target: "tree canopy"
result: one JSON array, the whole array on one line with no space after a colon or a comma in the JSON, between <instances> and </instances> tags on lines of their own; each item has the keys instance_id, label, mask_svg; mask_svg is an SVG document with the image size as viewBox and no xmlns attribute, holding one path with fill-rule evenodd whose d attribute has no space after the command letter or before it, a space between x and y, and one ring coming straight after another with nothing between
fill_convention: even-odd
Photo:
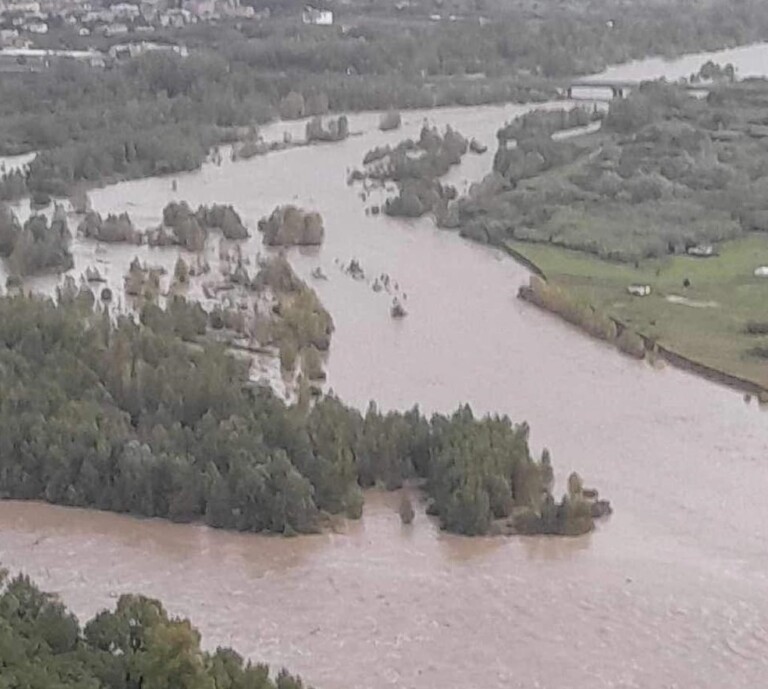
<instances>
[{"instance_id":1,"label":"tree canopy","mask_svg":"<svg viewBox=\"0 0 768 689\"><path fill-rule=\"evenodd\" d=\"M219 648L212 654L200 648L200 635L188 620L169 616L160 601L137 595L121 595L115 610L101 611L82 628L73 614L54 595L41 591L24 575L11 578L0 569L0 689L185 689L303 689L302 680L284 670L272 679L267 665L250 663L229 648Z\"/></svg>"},{"instance_id":2,"label":"tree canopy","mask_svg":"<svg viewBox=\"0 0 768 689\"><path fill-rule=\"evenodd\" d=\"M417 410L382 413L372 404L364 415L330 395L312 403L285 404L268 388L249 382L247 364L229 355L222 345L191 344L195 332L205 332L207 317L199 306L172 299L165 311L156 306L143 310L140 323L125 315L112 319L87 290L71 287L59 293L59 302L27 296L0 297L0 495L188 521L203 520L214 527L284 533L317 531L327 514L360 515L361 489L378 483L394 489L410 478L425 478L431 508L446 529L468 534L487 533L495 519L514 519L524 512L527 520L540 517L551 488L551 470L530 456L527 425L514 425L507 417L476 418L467 406L452 415L427 418Z\"/></svg>"}]
</instances>

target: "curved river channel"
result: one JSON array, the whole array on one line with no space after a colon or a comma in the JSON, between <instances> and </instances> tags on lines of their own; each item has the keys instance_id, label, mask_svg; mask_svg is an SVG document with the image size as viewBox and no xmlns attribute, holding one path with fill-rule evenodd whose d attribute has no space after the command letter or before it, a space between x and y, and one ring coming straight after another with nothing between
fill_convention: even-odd
<instances>
[{"instance_id":1,"label":"curved river channel","mask_svg":"<svg viewBox=\"0 0 768 689\"><path fill-rule=\"evenodd\" d=\"M469 243L424 221L405 222L365 215L359 187L346 186L347 169L358 166L366 149L416 135L424 117L441 126L448 123L491 146L485 156L469 156L449 177L460 187L490 170L497 127L526 108L502 106L405 113L401 132L380 133L374 113L351 116L351 130L363 133L338 144L293 149L244 162L205 166L201 172L179 177L175 193L168 178L118 184L93 193L97 211L128 211L140 228L159 222L162 207L171 199L234 204L251 227L278 204L295 203L322 212L327 236L322 250L289 255L305 279L319 265L330 279L312 282L337 323L328 366L330 386L346 401L363 407L373 398L385 409L420 404L423 410L450 410L466 400L477 412L498 411L531 423L533 446L550 448L561 477L574 468L612 500L616 513L593 534L579 539L518 538L466 539L443 534L420 510L412 527L401 526L396 510L398 494L369 493L363 519L334 534L286 539L219 532L202 527L28 503L0 502L0 562L13 570L23 569L44 588L56 591L83 618L110 604L123 591L161 597L172 613L189 616L202 632L205 646L230 645L245 655L299 672L319 689L447 688L452 687L715 689L765 686L768 660L768 416L742 395L671 368L656 369L622 356L515 298L517 289L528 277L526 270L492 250ZM175 251L115 246L98 251L94 243L76 243L77 274L97 262L116 285L134 255L172 267ZM395 322L389 316L390 297L346 276L336 264L355 257L370 275L388 272L407 294L408 318ZM610 77L688 74L711 56L690 56L676 63L649 62L611 69ZM745 74L765 65L768 49L759 46L725 53ZM301 133L302 123L269 126L265 136L280 139L283 129ZM261 239L253 236L247 254L257 253Z\"/></svg>"}]
</instances>

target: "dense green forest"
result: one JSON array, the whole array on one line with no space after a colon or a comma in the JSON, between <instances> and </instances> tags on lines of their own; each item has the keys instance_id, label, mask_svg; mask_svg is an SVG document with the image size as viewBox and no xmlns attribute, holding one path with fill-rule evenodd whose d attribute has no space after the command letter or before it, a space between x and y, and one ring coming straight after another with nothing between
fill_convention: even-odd
<instances>
[{"instance_id":1,"label":"dense green forest","mask_svg":"<svg viewBox=\"0 0 768 689\"><path fill-rule=\"evenodd\" d=\"M348 26L307 27L292 21L245 22L239 26L206 24L167 35L165 40L186 42L193 48L189 57L151 53L103 71L65 62L42 74L4 77L0 84L0 154L40 150L27 175L9 174L0 184L0 198L14 198L29 191L63 195L76 186L199 168L212 145L253 136L254 127L277 116L296 117L353 110L465 105L507 101L539 101L554 97L555 91L546 79L597 71L607 64L652 54L666 55L757 41L768 35L768 6L761 0L721 1L693 6L602 3L592 6L496 7L486 2L489 17L478 7L454 21L429 22L422 16L398 15L396 20L381 20L374 12L350 15Z\"/></svg>"},{"instance_id":2,"label":"dense green forest","mask_svg":"<svg viewBox=\"0 0 768 689\"><path fill-rule=\"evenodd\" d=\"M286 533L317 531L330 514L361 515L363 499L361 489L378 484L394 489L410 478L424 478L430 512L439 516L442 526L458 533L481 534L499 527L498 520L506 520L503 530L572 534L592 529L592 504L584 500L579 481L570 481L568 493L557 506L551 496L552 472L548 452L538 461L530 455L527 424L513 425L507 417L476 418L467 406L448 416L425 417L418 411L380 413L373 404L364 415L329 396L311 404L308 394L288 407L267 388L248 381L248 364L227 354L222 345L196 346L181 339L205 331L205 313L196 326L199 306L173 299L165 313L156 306L137 323L124 315L113 321L105 310L94 309L94 296L85 288L70 288L59 292L57 304L47 299L19 296L0 297L0 495L7 498L31 499L187 521L203 520L214 527Z\"/></svg>"},{"instance_id":3,"label":"dense green forest","mask_svg":"<svg viewBox=\"0 0 768 689\"><path fill-rule=\"evenodd\" d=\"M717 84L704 100L665 82L648 82L627 98L612 101L600 132L558 141L552 138L554 119L560 117L562 125L584 123L571 113L530 114L501 129L492 175L457 204L464 235L493 243L515 239L552 244L593 254L601 258L629 262L677 254L754 231L768 231L768 208L765 201L768 182L768 144L765 109L768 99L768 81L753 79L742 82Z\"/></svg>"},{"instance_id":4,"label":"dense green forest","mask_svg":"<svg viewBox=\"0 0 768 689\"><path fill-rule=\"evenodd\" d=\"M10 577L0 569L0 689L152 689L301 689L305 686L301 679L283 670L272 679L267 665L248 663L232 649L219 647L214 653L204 652L200 646L200 635L188 620L169 616L159 601L136 595L121 596L114 611L105 610L99 613L82 628L73 614L53 595L42 591L25 576Z\"/></svg>"}]
</instances>

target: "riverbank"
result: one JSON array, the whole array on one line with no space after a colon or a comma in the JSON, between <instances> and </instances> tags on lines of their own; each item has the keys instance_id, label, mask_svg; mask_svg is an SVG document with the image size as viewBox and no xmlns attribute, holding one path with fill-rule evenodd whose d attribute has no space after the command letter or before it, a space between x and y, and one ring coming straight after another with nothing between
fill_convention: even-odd
<instances>
[{"instance_id":1,"label":"riverbank","mask_svg":"<svg viewBox=\"0 0 768 689\"><path fill-rule=\"evenodd\" d=\"M766 337L748 332L747 323L758 323L765 318L764 302L767 278L753 275L755 269L768 263L768 236L755 234L720 245L719 256L703 259L690 256L679 256L642 262L637 265L610 263L586 254L543 244L508 241L498 245L509 255L548 283L562 290L578 303L585 304L613 320L619 329L628 328L642 338L648 352L674 365L716 382L754 394L768 396L768 372L760 356L745 354L749 349L763 345ZM652 291L646 296L635 296L629 293L629 285L650 286Z\"/></svg>"},{"instance_id":2,"label":"riverbank","mask_svg":"<svg viewBox=\"0 0 768 689\"><path fill-rule=\"evenodd\" d=\"M501 130L492 173L457 202L461 235L504 248L536 274L520 295L638 358L648 349L678 366L767 398L768 323L763 311L768 292L768 214L764 209L768 170L765 164L765 132L759 120L768 96L768 81L714 83L707 99L695 98L679 87L662 82L645 82L626 98L612 101L600 133L555 140L545 128L552 115L526 116ZM514 138L515 146L506 146L506 134Z\"/></svg>"}]
</instances>

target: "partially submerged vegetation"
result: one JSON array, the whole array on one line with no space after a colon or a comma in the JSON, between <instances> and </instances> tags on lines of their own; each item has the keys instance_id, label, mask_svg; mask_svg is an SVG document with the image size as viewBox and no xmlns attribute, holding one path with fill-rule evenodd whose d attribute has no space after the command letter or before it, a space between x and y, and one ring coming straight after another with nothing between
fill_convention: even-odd
<instances>
[{"instance_id":1,"label":"partially submerged vegetation","mask_svg":"<svg viewBox=\"0 0 768 689\"><path fill-rule=\"evenodd\" d=\"M276 207L271 215L260 220L258 224L259 231L263 234L264 243L270 246L281 246L285 247L294 246L320 245L324 237L324 227L322 218L319 213L312 211L306 211L291 205Z\"/></svg>"},{"instance_id":2,"label":"partially submerged vegetation","mask_svg":"<svg viewBox=\"0 0 768 689\"><path fill-rule=\"evenodd\" d=\"M407 139L393 148L389 146L375 148L365 154L363 162L366 167L364 171L353 174L353 179L366 179L381 183L392 180L398 185L399 194L385 202L384 211L391 216L419 217L428 212L433 212L440 218L447 218L449 202L456 198L457 192L452 186L441 184L438 180L449 171L451 167L460 163L462 156L468 151L468 142L460 133L447 126L442 135L436 128L423 125L418 141Z\"/></svg>"},{"instance_id":3,"label":"partially submerged vegetation","mask_svg":"<svg viewBox=\"0 0 768 689\"><path fill-rule=\"evenodd\" d=\"M147 238L148 244L158 246L179 245L191 251L201 251L204 247L209 231L213 229L220 230L226 239L235 240L245 239L250 235L241 218L232 206L214 204L211 208L200 205L195 213L186 202L170 202L163 210L163 223L155 230L148 233Z\"/></svg>"},{"instance_id":4,"label":"partially submerged vegetation","mask_svg":"<svg viewBox=\"0 0 768 689\"><path fill-rule=\"evenodd\" d=\"M112 319L85 288L61 291L58 302L24 296L0 297L0 431L0 493L6 497L90 507L183 521L202 520L213 526L247 531L312 532L321 527L328 514L360 515L360 489L377 484L396 489L408 478L425 478L430 507L445 528L461 533L520 532L573 534L588 531L603 508L572 489L553 510L552 473L547 452L538 461L530 455L527 425L513 425L507 417L476 418L467 406L448 416L425 417L417 411L381 413L372 405L364 415L327 396L312 404L305 395L292 407L282 403L270 390L249 382L247 363L229 356L221 345L190 346L184 342L206 327L206 315L199 307L174 298L164 310L154 304L143 309L139 323L127 315ZM293 280L275 269L274 280Z\"/></svg>"},{"instance_id":5,"label":"partially submerged vegetation","mask_svg":"<svg viewBox=\"0 0 768 689\"><path fill-rule=\"evenodd\" d=\"M389 110L381 115L379 123L379 129L382 131L389 131L399 129L401 125L401 115L399 111L395 110Z\"/></svg>"},{"instance_id":6,"label":"partially submerged vegetation","mask_svg":"<svg viewBox=\"0 0 768 689\"><path fill-rule=\"evenodd\" d=\"M78 232L84 236L101 242L112 243L120 242L140 244L142 240L142 233L135 228L129 214L125 212L118 215L108 214L105 219L97 212L91 210L86 212L78 227Z\"/></svg>"},{"instance_id":7,"label":"partially submerged vegetation","mask_svg":"<svg viewBox=\"0 0 768 689\"><path fill-rule=\"evenodd\" d=\"M243 240L250 236L238 212L230 205L213 204L210 208L201 204L196 211L192 210L186 201L169 203L163 210L163 221L159 227L147 230L138 230L127 212L117 215L109 213L105 219L98 212L91 210L86 211L78 227L78 232L85 237L108 243L148 244L154 246L181 246L191 251L202 251L210 231L218 229L227 240Z\"/></svg>"},{"instance_id":8,"label":"partially submerged vegetation","mask_svg":"<svg viewBox=\"0 0 768 689\"><path fill-rule=\"evenodd\" d=\"M102 610L83 626L54 594L43 592L24 575L10 577L6 571L0 569L0 627L2 631L2 684L7 687L82 689L89 687L108 689L126 689L130 687L163 687L225 689L303 689L304 685L300 678L283 670L271 678L268 666L247 661L232 649L220 647L214 653L202 650L200 634L187 619L170 617L160 601L137 595L121 595L114 610Z\"/></svg>"},{"instance_id":9,"label":"partially submerged vegetation","mask_svg":"<svg viewBox=\"0 0 768 689\"><path fill-rule=\"evenodd\" d=\"M329 349L334 328L331 316L321 303L315 291L298 278L284 256L279 255L263 261L253 283L254 287L270 300L270 315L265 343L278 346L282 370L292 374L297 362L301 363L303 372L309 380L320 380L325 378L319 353Z\"/></svg>"},{"instance_id":10,"label":"partially submerged vegetation","mask_svg":"<svg viewBox=\"0 0 768 689\"><path fill-rule=\"evenodd\" d=\"M74 261L69 247L71 237L64 209L57 205L50 223L46 215L32 214L22 226L9 207L0 202L0 257L5 258L12 283L26 276L48 272L64 272L73 267Z\"/></svg>"},{"instance_id":11,"label":"partially submerged vegetation","mask_svg":"<svg viewBox=\"0 0 768 689\"><path fill-rule=\"evenodd\" d=\"M321 117L315 116L307 123L305 131L305 138L308 143L315 142L335 142L345 140L349 135L349 126L347 117L342 115L337 118L331 118L325 126Z\"/></svg>"}]
</instances>

